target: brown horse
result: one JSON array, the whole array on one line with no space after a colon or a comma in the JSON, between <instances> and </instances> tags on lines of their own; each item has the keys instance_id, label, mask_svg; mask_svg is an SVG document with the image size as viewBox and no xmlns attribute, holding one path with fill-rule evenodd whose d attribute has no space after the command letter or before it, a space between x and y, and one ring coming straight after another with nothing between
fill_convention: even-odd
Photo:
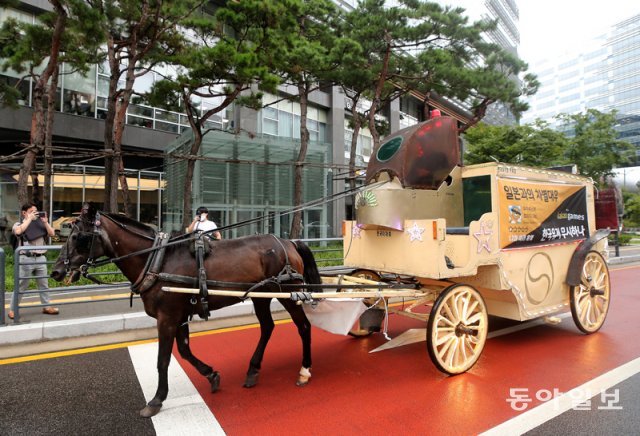
<instances>
[{"instance_id":1,"label":"brown horse","mask_svg":"<svg viewBox=\"0 0 640 436\"><path fill-rule=\"evenodd\" d=\"M102 256L112 260L133 285L132 289L144 279L151 279L140 293L146 313L157 320L159 346L157 366L159 375L159 384L154 397L139 413L146 418L158 413L168 393L167 372L175 339L180 355L209 380L212 393L218 389L220 381L218 372L195 357L190 350L188 319L194 314L209 316L203 309L205 301L211 311L238 303L242 300L236 297L210 296L203 301L197 296L162 291L163 286L176 286L175 277L190 278L198 277L197 263L191 248L196 235L183 235L173 239L165 247L158 274L149 273L148 258L152 256L159 236L152 228L123 216L105 213L96 214L95 209L84 210L62 250L50 276L60 282L69 273L71 281L76 281L86 268ZM240 238L210 242L211 251L203 260L207 280L246 284L244 290L259 284L253 291L270 290L279 286L278 282L301 283L302 276L295 272L303 272L305 283L316 284L321 282L317 266L310 249L303 243L280 239L272 235L259 235ZM252 299L261 330L261 336L249 364L244 386L252 387L256 384L265 348L274 328L270 308L271 298ZM311 326L301 306L290 299L279 299L295 323L302 341L302 366L297 381L298 386L306 384L311 376ZM177 286L185 286L183 281Z\"/></svg>"}]
</instances>

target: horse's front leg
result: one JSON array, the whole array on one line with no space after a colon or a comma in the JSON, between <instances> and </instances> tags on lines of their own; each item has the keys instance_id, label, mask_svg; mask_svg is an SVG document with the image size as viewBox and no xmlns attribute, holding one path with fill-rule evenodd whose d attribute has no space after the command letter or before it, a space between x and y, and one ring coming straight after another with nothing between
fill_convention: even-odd
<instances>
[{"instance_id":1,"label":"horse's front leg","mask_svg":"<svg viewBox=\"0 0 640 436\"><path fill-rule=\"evenodd\" d=\"M159 344L158 352L157 367L159 379L158 380L158 387L154 397L140 412L141 417L149 418L155 415L160 411L163 402L166 398L168 394L168 369L171 358L172 347L176 334L177 322L167 319L159 314L157 324Z\"/></svg>"},{"instance_id":2,"label":"horse's front leg","mask_svg":"<svg viewBox=\"0 0 640 436\"><path fill-rule=\"evenodd\" d=\"M243 386L249 388L254 386L257 384L259 372L261 368L261 364L267 344L271 336L275 326L270 310L270 305L271 299L265 298L254 298L253 302L256 315L259 321L261 332L261 336L250 362L245 381Z\"/></svg>"},{"instance_id":3,"label":"horse's front leg","mask_svg":"<svg viewBox=\"0 0 640 436\"><path fill-rule=\"evenodd\" d=\"M190 348L189 339L189 325L185 320L177 329L176 339L178 350L181 356L195 367L201 375L205 376L209 380L211 387L211 393L215 392L218 390L220 382L220 377L218 372L213 370L213 368L207 365L194 356Z\"/></svg>"}]
</instances>

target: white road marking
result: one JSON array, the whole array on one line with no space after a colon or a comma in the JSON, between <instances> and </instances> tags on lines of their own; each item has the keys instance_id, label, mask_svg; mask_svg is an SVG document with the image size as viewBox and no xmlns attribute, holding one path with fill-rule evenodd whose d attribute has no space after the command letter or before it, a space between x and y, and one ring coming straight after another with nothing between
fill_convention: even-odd
<instances>
[{"instance_id":1,"label":"white road marking","mask_svg":"<svg viewBox=\"0 0 640 436\"><path fill-rule=\"evenodd\" d=\"M169 393L160 412L152 419L157 436L196 435L225 435L224 431L180 365L172 356L168 371ZM151 400L156 393L158 378L156 366L157 360L158 342L128 347L135 371L147 402Z\"/></svg>"},{"instance_id":2,"label":"white road marking","mask_svg":"<svg viewBox=\"0 0 640 436\"><path fill-rule=\"evenodd\" d=\"M586 393L592 394L591 398L596 396L640 372L640 358L631 361L589 381L575 388L571 391L558 396L552 400L548 401L505 422L481 434L487 436L511 434L522 434L531 430L548 421L577 406L575 396L571 396L571 392Z\"/></svg>"}]
</instances>

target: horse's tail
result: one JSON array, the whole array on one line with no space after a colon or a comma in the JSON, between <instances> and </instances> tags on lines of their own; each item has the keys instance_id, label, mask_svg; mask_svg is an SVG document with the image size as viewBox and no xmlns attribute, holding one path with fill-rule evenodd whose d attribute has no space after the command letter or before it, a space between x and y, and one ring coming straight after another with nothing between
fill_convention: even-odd
<instances>
[{"instance_id":1,"label":"horse's tail","mask_svg":"<svg viewBox=\"0 0 640 436\"><path fill-rule=\"evenodd\" d=\"M304 279L307 284L321 284L322 280L320 276L319 270L313 254L310 248L306 244L301 241L296 241L295 244L296 249L303 261L304 267L303 275ZM321 292L321 289L317 289L317 290Z\"/></svg>"}]
</instances>

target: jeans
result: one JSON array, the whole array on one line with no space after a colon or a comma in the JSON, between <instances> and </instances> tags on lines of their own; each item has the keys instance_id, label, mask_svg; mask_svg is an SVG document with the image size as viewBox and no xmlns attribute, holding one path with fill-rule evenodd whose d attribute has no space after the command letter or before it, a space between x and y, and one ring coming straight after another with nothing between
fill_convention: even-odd
<instances>
[{"instance_id":1,"label":"jeans","mask_svg":"<svg viewBox=\"0 0 640 436\"><path fill-rule=\"evenodd\" d=\"M20 255L19 258L20 265L19 274L21 278L19 288L20 292L12 297L11 310L15 310L15 305L19 305L22 297L22 293L28 289L31 277L38 276L42 276L35 279L36 281L38 290L44 291L49 289L48 284L48 273L46 261L46 257L43 255L35 257L31 257L24 255ZM41 303L46 306L50 306L50 300L47 292L40 292L39 295Z\"/></svg>"}]
</instances>

